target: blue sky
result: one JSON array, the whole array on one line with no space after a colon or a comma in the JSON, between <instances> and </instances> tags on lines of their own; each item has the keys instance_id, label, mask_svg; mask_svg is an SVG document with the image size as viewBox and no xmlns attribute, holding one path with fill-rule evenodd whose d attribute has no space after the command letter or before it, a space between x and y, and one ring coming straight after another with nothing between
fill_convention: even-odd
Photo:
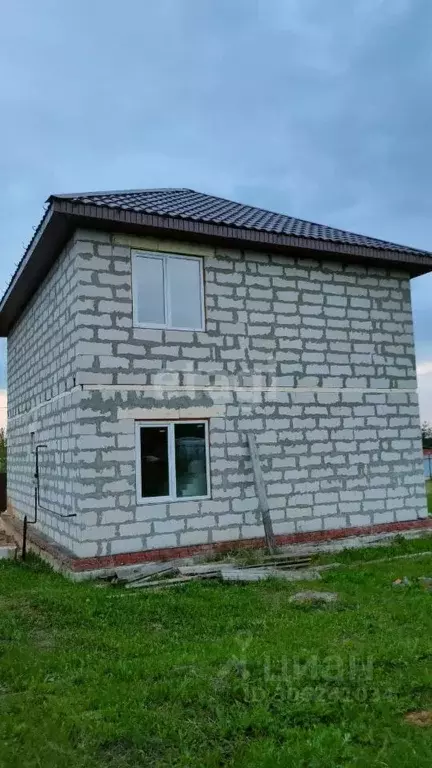
<instances>
[{"instance_id":1,"label":"blue sky","mask_svg":"<svg viewBox=\"0 0 432 768\"><path fill-rule=\"evenodd\" d=\"M73 4L50 0L3 0L0 12L0 291L4 286L41 216L44 201L51 192L166 186L186 186L344 228L432 250L432 103L430 99L432 72L432 4L427 0L192 0L74 0ZM412 286L423 417L432 417L432 275L413 280ZM4 354L0 357L0 390L6 387Z\"/></svg>"}]
</instances>

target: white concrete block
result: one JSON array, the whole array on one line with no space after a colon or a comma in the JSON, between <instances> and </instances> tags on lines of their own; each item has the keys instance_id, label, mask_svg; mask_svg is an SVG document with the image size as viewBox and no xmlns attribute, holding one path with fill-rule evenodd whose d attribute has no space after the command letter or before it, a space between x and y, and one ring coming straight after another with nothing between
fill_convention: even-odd
<instances>
[{"instance_id":1,"label":"white concrete block","mask_svg":"<svg viewBox=\"0 0 432 768\"><path fill-rule=\"evenodd\" d=\"M122 539L118 538L111 541L111 554L119 554L123 553L136 552L140 551L144 549L142 539L139 537L135 537L133 538L126 538Z\"/></svg>"}]
</instances>

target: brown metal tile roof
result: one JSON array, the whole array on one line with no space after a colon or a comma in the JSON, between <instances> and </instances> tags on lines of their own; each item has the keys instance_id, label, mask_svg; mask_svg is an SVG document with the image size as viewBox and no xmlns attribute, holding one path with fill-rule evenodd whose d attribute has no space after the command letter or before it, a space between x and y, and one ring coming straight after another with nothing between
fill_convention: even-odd
<instances>
[{"instance_id":1,"label":"brown metal tile roof","mask_svg":"<svg viewBox=\"0 0 432 768\"><path fill-rule=\"evenodd\" d=\"M202 222L300 238L404 253L425 254L424 251L296 218L283 214L277 213L184 188L167 188L163 189L151 189L57 195L53 195L50 200L67 200L73 203L88 205L138 213L179 218L196 222Z\"/></svg>"},{"instance_id":2,"label":"brown metal tile roof","mask_svg":"<svg viewBox=\"0 0 432 768\"><path fill-rule=\"evenodd\" d=\"M98 229L108 232L122 232L175 238L230 247L272 251L302 258L331 259L386 268L397 268L412 276L432 272L432 253L322 225L187 189L174 189L168 188L52 195L48 200L47 209L0 302L0 337L7 334L77 228Z\"/></svg>"}]
</instances>

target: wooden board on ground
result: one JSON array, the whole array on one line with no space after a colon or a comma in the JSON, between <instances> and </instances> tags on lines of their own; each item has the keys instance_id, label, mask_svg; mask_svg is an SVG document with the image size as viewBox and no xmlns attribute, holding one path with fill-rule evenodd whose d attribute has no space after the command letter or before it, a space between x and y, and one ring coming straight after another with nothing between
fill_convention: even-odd
<instances>
[{"instance_id":1,"label":"wooden board on ground","mask_svg":"<svg viewBox=\"0 0 432 768\"><path fill-rule=\"evenodd\" d=\"M126 585L127 588L141 589L156 588L164 588L169 586L185 584L186 583L203 579L208 579L215 578L219 575L216 573L208 573L206 574L184 576L180 576L172 578L149 580L143 580Z\"/></svg>"},{"instance_id":2,"label":"wooden board on ground","mask_svg":"<svg viewBox=\"0 0 432 768\"><path fill-rule=\"evenodd\" d=\"M311 556L309 553L301 554L291 554L288 552L283 553L276 553L272 555L264 555L262 559L265 561L278 561L293 560L297 561L304 560L310 560Z\"/></svg>"},{"instance_id":3,"label":"wooden board on ground","mask_svg":"<svg viewBox=\"0 0 432 768\"><path fill-rule=\"evenodd\" d=\"M236 567L235 563L212 562L212 563L199 564L193 565L183 566L179 566L178 570L181 575L197 575L211 573L220 573L221 570L231 569Z\"/></svg>"},{"instance_id":4,"label":"wooden board on ground","mask_svg":"<svg viewBox=\"0 0 432 768\"><path fill-rule=\"evenodd\" d=\"M303 560L288 559L290 560L274 560L270 558L262 563L258 563L245 565L238 565L237 567L246 568L256 568L263 567L267 568L272 567L282 569L294 568L298 569L310 567L311 563L311 557ZM232 567L236 567L234 563Z\"/></svg>"},{"instance_id":5,"label":"wooden board on ground","mask_svg":"<svg viewBox=\"0 0 432 768\"><path fill-rule=\"evenodd\" d=\"M223 571L221 573L223 581L242 582L262 581L272 578L282 579L286 581L305 581L320 580L321 576L318 571L314 570L301 571L291 570L282 570L271 568L240 569L235 569Z\"/></svg>"},{"instance_id":6,"label":"wooden board on ground","mask_svg":"<svg viewBox=\"0 0 432 768\"><path fill-rule=\"evenodd\" d=\"M139 581L146 580L161 574L172 572L177 572L178 568L171 563L150 563L140 568L138 573L136 572L131 574L127 581L126 588L130 588L134 584Z\"/></svg>"}]
</instances>

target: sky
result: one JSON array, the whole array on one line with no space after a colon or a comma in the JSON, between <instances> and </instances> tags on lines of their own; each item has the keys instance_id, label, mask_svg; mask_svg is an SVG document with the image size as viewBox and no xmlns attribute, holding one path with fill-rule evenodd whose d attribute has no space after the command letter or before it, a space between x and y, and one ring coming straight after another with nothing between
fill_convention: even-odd
<instances>
[{"instance_id":1,"label":"sky","mask_svg":"<svg viewBox=\"0 0 432 768\"><path fill-rule=\"evenodd\" d=\"M42 215L44 202L50 193L166 186L188 187L308 219L432 251L432 49L430 42L432 7L430 0L156 0L75 0L70 4L51 0L0 0L0 289L1 293ZM412 280L412 291L422 419L432 418L432 274ZM4 418L6 381L5 344L0 342L0 421Z\"/></svg>"}]
</instances>

